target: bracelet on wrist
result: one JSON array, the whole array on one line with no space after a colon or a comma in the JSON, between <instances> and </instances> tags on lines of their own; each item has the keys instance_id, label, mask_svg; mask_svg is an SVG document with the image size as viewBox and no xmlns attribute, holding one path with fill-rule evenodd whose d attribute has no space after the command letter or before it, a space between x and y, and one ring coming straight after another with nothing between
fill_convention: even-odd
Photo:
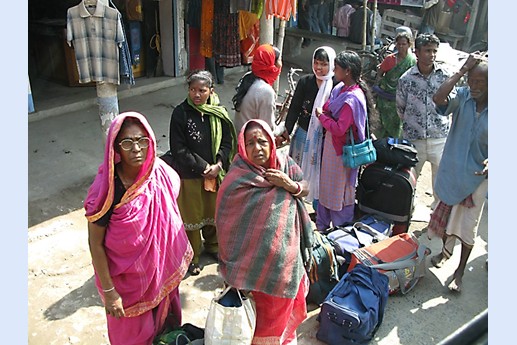
<instances>
[{"instance_id":1,"label":"bracelet on wrist","mask_svg":"<svg viewBox=\"0 0 517 345\"><path fill-rule=\"evenodd\" d=\"M105 293L110 292L116 289L115 288L114 285L112 288L108 289L103 289L104 294Z\"/></svg>"},{"instance_id":2,"label":"bracelet on wrist","mask_svg":"<svg viewBox=\"0 0 517 345\"><path fill-rule=\"evenodd\" d=\"M303 190L300 184L301 183L296 182L297 188L296 192L292 194L295 197L299 196L302 192Z\"/></svg>"}]
</instances>

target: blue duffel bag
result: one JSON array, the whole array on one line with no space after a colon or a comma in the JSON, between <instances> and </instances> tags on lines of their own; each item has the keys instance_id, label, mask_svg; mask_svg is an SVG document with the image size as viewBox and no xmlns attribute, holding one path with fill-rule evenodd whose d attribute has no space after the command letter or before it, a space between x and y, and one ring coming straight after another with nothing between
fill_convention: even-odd
<instances>
[{"instance_id":1,"label":"blue duffel bag","mask_svg":"<svg viewBox=\"0 0 517 345\"><path fill-rule=\"evenodd\" d=\"M351 271L344 275L338 283L330 292L322 304L318 318L320 325L316 337L327 344L332 345L344 345L367 344L373 337L382 322L385 308L388 297L388 278L376 269L358 263Z\"/></svg>"}]
</instances>

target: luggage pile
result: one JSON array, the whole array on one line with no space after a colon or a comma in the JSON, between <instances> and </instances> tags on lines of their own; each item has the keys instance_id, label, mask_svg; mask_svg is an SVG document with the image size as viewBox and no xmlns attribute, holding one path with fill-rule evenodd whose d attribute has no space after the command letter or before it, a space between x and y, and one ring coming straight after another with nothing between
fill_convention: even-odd
<instances>
[{"instance_id":1,"label":"luggage pile","mask_svg":"<svg viewBox=\"0 0 517 345\"><path fill-rule=\"evenodd\" d=\"M389 138L375 140L377 152L377 161L362 168L358 178L358 185L356 191L358 218L354 223L333 227L317 234L318 242L326 242L326 248L332 247L332 252L327 251L329 257L337 261L337 280L335 276L325 288L333 287L322 300L323 290L319 290L320 295L318 301L308 299L308 301L319 304L321 308L318 318L320 325L316 337L329 345L346 344L366 344L371 340L382 322L387 301L389 295L398 294L405 295L414 289L426 272L425 259L430 253L430 249L420 243L416 237L408 232L412 214L416 183L414 167L418 161L415 147L406 140ZM311 270L317 270L316 264ZM328 272L336 272L334 268Z\"/></svg>"}]
</instances>

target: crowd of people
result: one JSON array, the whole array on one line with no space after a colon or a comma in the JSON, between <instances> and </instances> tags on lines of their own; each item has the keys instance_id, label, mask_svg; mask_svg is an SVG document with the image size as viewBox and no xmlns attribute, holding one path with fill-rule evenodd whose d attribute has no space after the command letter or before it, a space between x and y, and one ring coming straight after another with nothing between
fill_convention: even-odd
<instances>
[{"instance_id":1,"label":"crowd of people","mask_svg":"<svg viewBox=\"0 0 517 345\"><path fill-rule=\"evenodd\" d=\"M181 306L179 286L186 273L200 275L199 257L203 250L218 261L220 273L226 284L250 293L256 305L256 327L253 343L296 344L296 329L307 317L308 268L314 231L306 204L312 202L316 215L316 231L353 221L358 169L344 167L341 159L342 147L352 137L359 143L369 135L365 129L368 118L380 110L384 134L409 139L417 146L420 162L418 173L426 160L432 164L435 204L429 227L429 236L439 236L443 241L443 250L431 260L437 268L451 256L455 240L461 240L461 260L448 289L460 292L466 263L472 249L488 188L488 61L473 52L460 70L452 75L435 61L439 40L432 34L419 35L415 41L415 58L411 52L412 37L406 34L397 35L397 52L381 63L377 99L361 77L361 61L357 52L345 50L338 53L328 46L317 47L312 55L313 73L299 79L284 131L279 134L275 122L273 84L283 68L279 50L268 44L259 46L249 73L242 77L232 100L235 107L234 118L220 104L212 74L205 70L193 71L186 78L188 90L185 100L175 107L170 119L169 160L157 158L155 135L144 115L134 112L121 113L112 123L105 146L104 159L84 202L88 223L89 243L98 291L105 306L109 338L112 344L149 344L167 326L181 326ZM291 141L289 151L277 149L284 140ZM456 87L464 74L467 78L467 86ZM379 92L390 94L390 98L379 96Z\"/></svg>"}]
</instances>

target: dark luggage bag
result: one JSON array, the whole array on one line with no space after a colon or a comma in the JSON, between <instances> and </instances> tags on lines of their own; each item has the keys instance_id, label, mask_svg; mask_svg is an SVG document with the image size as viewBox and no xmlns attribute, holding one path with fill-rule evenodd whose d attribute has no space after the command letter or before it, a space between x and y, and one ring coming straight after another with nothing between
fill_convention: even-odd
<instances>
[{"instance_id":1,"label":"dark luggage bag","mask_svg":"<svg viewBox=\"0 0 517 345\"><path fill-rule=\"evenodd\" d=\"M344 275L336 286L330 292L323 303L317 319L320 323L316 338L330 345L351 345L368 344L382 323L388 296L388 277L377 270L358 263L351 271Z\"/></svg>"},{"instance_id":2,"label":"dark luggage bag","mask_svg":"<svg viewBox=\"0 0 517 345\"><path fill-rule=\"evenodd\" d=\"M411 219L416 185L416 177L414 167L403 167L399 168L382 163L376 162L367 166L361 173L358 179L358 185L356 191L357 205L361 212L368 214L373 214L383 218L394 222L393 235L407 231Z\"/></svg>"}]
</instances>

